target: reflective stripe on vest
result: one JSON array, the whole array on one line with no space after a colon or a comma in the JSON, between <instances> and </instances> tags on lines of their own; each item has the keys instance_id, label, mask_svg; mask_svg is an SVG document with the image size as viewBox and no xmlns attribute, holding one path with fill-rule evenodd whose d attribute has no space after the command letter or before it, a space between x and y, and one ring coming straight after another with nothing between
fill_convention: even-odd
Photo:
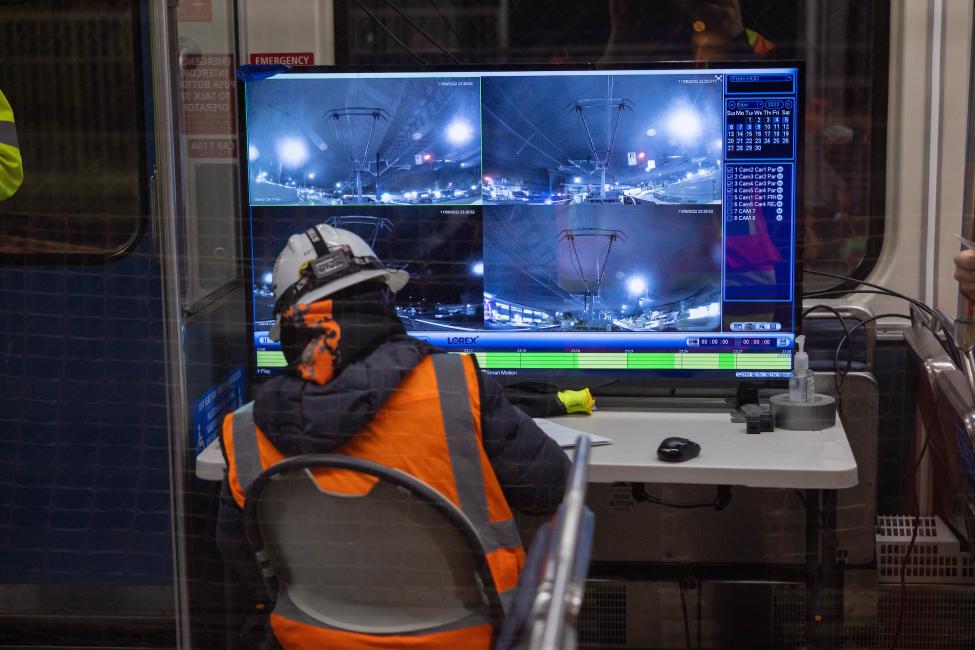
<instances>
[{"instance_id":1,"label":"reflective stripe on vest","mask_svg":"<svg viewBox=\"0 0 975 650\"><path fill-rule=\"evenodd\" d=\"M487 553L503 548L521 547L520 536L513 518L495 522L489 521L482 467L480 463L477 437L475 433L462 357L450 354L436 354L431 356L437 380L440 405L460 508L476 528ZM261 461L258 433L253 417L253 401L233 413L233 452L238 484L245 495L264 468Z\"/></svg>"},{"instance_id":2,"label":"reflective stripe on vest","mask_svg":"<svg viewBox=\"0 0 975 650\"><path fill-rule=\"evenodd\" d=\"M476 527L488 553L498 549L521 546L520 537L513 519L493 523L489 521L487 502L477 438L475 434L473 416L471 412L463 359L454 354L437 354L432 356L438 387L442 416L448 444L460 508Z\"/></svg>"},{"instance_id":3,"label":"reflective stripe on vest","mask_svg":"<svg viewBox=\"0 0 975 650\"><path fill-rule=\"evenodd\" d=\"M4 145L19 149L16 127L13 121L0 121L0 145Z\"/></svg>"},{"instance_id":4,"label":"reflective stripe on vest","mask_svg":"<svg viewBox=\"0 0 975 650\"><path fill-rule=\"evenodd\" d=\"M463 512L476 528L485 550L490 568L504 609L508 610L524 559L524 553L516 526L480 442L480 414L476 411L479 401L475 363L459 355L435 354L423 360L411 377L403 381L408 390L419 390L430 399L425 421L432 428L421 431L435 433L440 443L420 445L428 450L439 449L441 473L437 476L429 476L397 466L394 456L374 455L376 450L388 447L383 440L395 446L403 444L397 420L383 420L392 408L396 418L408 417L402 403L396 403L407 392L394 396L377 414L372 423L380 422L378 429L368 424L361 434L363 442L357 446L354 440L336 451L403 470L439 490ZM237 504L243 508L245 495L261 473L283 457L254 421L251 403L234 413L222 429L228 461L228 479ZM286 636L293 634L306 640L315 634L307 633L308 621L294 620L289 622L284 610L276 609L274 628ZM322 629L322 634L335 635L339 632ZM341 476L342 469L337 474L329 472L330 477ZM329 476L323 475L318 480L330 480ZM361 647L387 647L376 645L365 645ZM480 627L471 634L480 635ZM402 452L409 455L409 446ZM302 647L318 647L313 644Z\"/></svg>"},{"instance_id":5,"label":"reflective stripe on vest","mask_svg":"<svg viewBox=\"0 0 975 650\"><path fill-rule=\"evenodd\" d=\"M15 194L22 184L24 175L23 168L23 161L19 147L13 112L2 91L0 91L0 201L4 200Z\"/></svg>"},{"instance_id":6,"label":"reflective stripe on vest","mask_svg":"<svg viewBox=\"0 0 975 650\"><path fill-rule=\"evenodd\" d=\"M263 471L260 455L257 429L253 417L253 401L233 412L233 453L237 474L238 483L245 494Z\"/></svg>"}]
</instances>

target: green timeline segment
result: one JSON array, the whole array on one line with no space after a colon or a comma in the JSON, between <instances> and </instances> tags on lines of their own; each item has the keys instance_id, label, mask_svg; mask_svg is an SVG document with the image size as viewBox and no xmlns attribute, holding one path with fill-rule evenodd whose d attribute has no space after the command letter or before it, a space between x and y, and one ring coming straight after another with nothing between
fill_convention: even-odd
<instances>
[{"instance_id":1,"label":"green timeline segment","mask_svg":"<svg viewBox=\"0 0 975 650\"><path fill-rule=\"evenodd\" d=\"M791 353L611 353L589 352L479 352L475 355L481 367L489 369L605 369L638 370L661 369L710 370L774 370L787 371L791 369ZM257 367L274 368L284 368L287 364L282 351L259 351L257 353Z\"/></svg>"}]
</instances>

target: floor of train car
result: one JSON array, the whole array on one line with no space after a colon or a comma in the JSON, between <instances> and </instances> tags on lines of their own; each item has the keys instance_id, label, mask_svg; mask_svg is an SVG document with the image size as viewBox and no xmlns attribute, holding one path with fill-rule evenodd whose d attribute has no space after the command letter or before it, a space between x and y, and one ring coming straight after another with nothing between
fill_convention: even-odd
<instances>
[{"instance_id":1,"label":"floor of train car","mask_svg":"<svg viewBox=\"0 0 975 650\"><path fill-rule=\"evenodd\" d=\"M49 617L35 618L14 618L0 617L0 648L57 648L61 650L84 650L98 648L106 648L130 650L175 650L177 646L174 622L172 618L165 620L103 620L93 621L79 620L75 621L61 617L53 620Z\"/></svg>"},{"instance_id":2,"label":"floor of train car","mask_svg":"<svg viewBox=\"0 0 975 650\"><path fill-rule=\"evenodd\" d=\"M0 585L0 648L52 648L76 650L99 648L154 650L177 648L177 640L173 588L161 585L7 585Z\"/></svg>"}]
</instances>

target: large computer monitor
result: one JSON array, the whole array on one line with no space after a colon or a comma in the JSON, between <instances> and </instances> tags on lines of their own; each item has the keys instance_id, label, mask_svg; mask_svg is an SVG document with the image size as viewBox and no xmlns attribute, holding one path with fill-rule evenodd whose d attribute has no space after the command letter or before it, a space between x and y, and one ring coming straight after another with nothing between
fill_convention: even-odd
<instances>
[{"instance_id":1,"label":"large computer monitor","mask_svg":"<svg viewBox=\"0 0 975 650\"><path fill-rule=\"evenodd\" d=\"M292 69L244 83L242 124L250 241L255 375L268 376L286 366L280 347L266 337L272 321L271 265L289 236L323 221L359 233L388 265L409 272L410 282L398 295L398 313L411 334L450 351L474 352L484 372L503 376L761 382L785 378L790 371L799 293L797 258L798 184L801 178L802 86L799 64L702 67L691 63L624 69L589 68L372 70L332 68Z\"/></svg>"}]
</instances>

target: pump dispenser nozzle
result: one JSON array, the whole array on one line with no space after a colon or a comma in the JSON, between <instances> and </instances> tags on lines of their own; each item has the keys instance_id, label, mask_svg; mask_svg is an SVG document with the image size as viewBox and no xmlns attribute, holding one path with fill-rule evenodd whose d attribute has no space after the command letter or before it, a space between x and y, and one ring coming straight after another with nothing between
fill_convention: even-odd
<instances>
[{"instance_id":1,"label":"pump dispenser nozzle","mask_svg":"<svg viewBox=\"0 0 975 650\"><path fill-rule=\"evenodd\" d=\"M808 402L813 400L815 395L814 374L809 368L809 361L808 354L804 351L805 336L801 335L796 338L797 351L794 355L794 368L789 380L789 399L794 402Z\"/></svg>"},{"instance_id":2,"label":"pump dispenser nozzle","mask_svg":"<svg viewBox=\"0 0 975 650\"><path fill-rule=\"evenodd\" d=\"M809 363L808 354L804 351L805 335L801 335L796 338L797 351L794 356L794 370L807 370L809 367Z\"/></svg>"}]
</instances>

